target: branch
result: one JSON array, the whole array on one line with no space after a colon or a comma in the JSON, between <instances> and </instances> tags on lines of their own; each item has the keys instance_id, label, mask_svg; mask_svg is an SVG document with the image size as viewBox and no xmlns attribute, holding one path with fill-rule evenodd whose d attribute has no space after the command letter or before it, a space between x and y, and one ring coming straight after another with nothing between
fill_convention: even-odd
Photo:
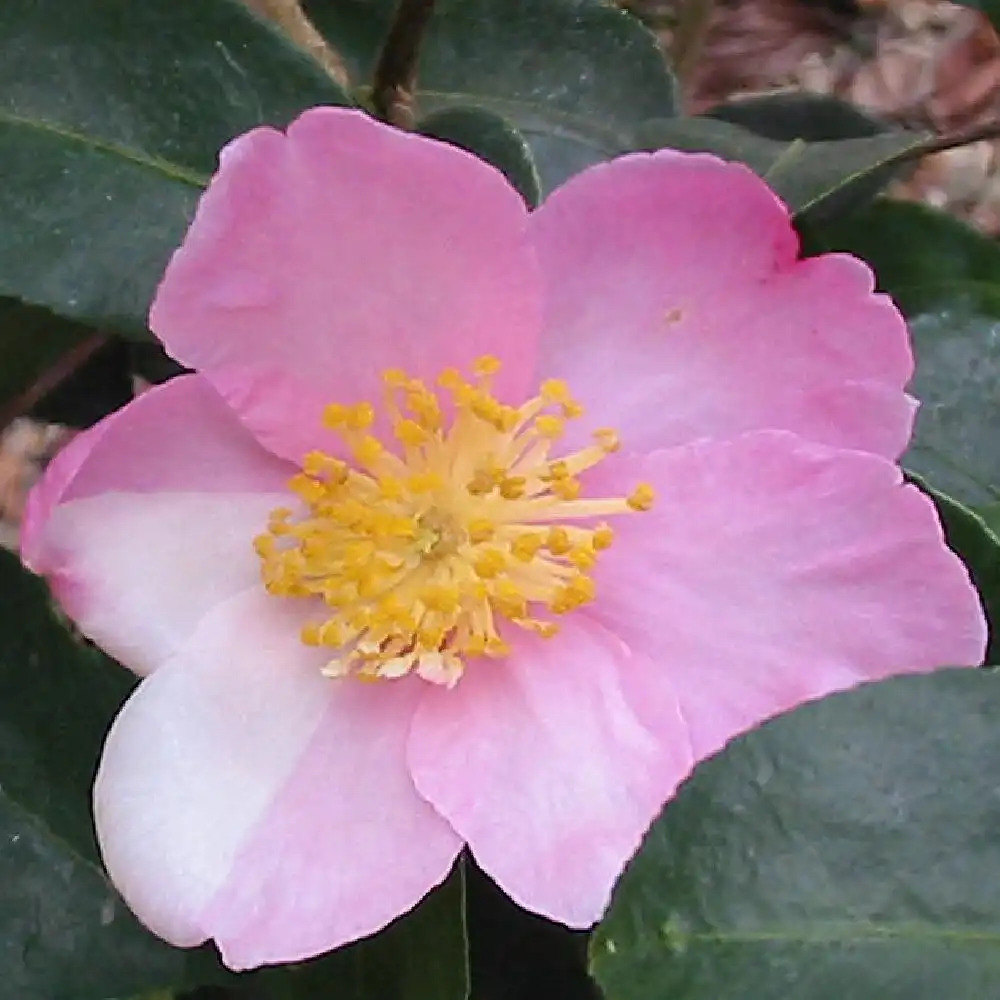
<instances>
[{"instance_id":1,"label":"branch","mask_svg":"<svg viewBox=\"0 0 1000 1000\"><path fill-rule=\"evenodd\" d=\"M696 66L704 45L712 19L715 7L715 0L684 0L672 36L670 50L673 69L683 94L689 89L690 77Z\"/></svg>"},{"instance_id":2,"label":"branch","mask_svg":"<svg viewBox=\"0 0 1000 1000\"><path fill-rule=\"evenodd\" d=\"M82 340L60 357L33 382L27 389L0 408L0 434L18 418L26 414L39 402L87 362L110 339L106 334L94 333Z\"/></svg>"},{"instance_id":3,"label":"branch","mask_svg":"<svg viewBox=\"0 0 1000 1000\"><path fill-rule=\"evenodd\" d=\"M386 121L402 128L411 128L414 120L413 104L420 50L435 4L435 0L398 0L393 22L378 59L373 79L372 104L375 112Z\"/></svg>"},{"instance_id":4,"label":"branch","mask_svg":"<svg viewBox=\"0 0 1000 1000\"><path fill-rule=\"evenodd\" d=\"M1000 139L1000 119L994 119L987 122L962 128L930 139L904 154L902 158L909 159L918 158L986 140L993 140Z\"/></svg>"},{"instance_id":5,"label":"branch","mask_svg":"<svg viewBox=\"0 0 1000 1000\"><path fill-rule=\"evenodd\" d=\"M336 83L346 91L350 91L350 81L347 69L343 60L318 31L301 8L299 0L244 0L247 6L274 22L296 44L311 54L326 70Z\"/></svg>"}]
</instances>

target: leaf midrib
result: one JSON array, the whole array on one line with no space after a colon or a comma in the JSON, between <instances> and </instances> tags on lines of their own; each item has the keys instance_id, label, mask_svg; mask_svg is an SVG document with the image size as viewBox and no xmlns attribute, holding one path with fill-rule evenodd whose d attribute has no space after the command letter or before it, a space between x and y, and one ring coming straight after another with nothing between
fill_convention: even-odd
<instances>
[{"instance_id":1,"label":"leaf midrib","mask_svg":"<svg viewBox=\"0 0 1000 1000\"><path fill-rule=\"evenodd\" d=\"M61 124L44 119L25 116L0 109L0 125L19 127L54 136L67 142L81 146L87 149L116 157L137 166L157 173L170 180L198 188L206 187L210 178L206 175L186 167L132 148L76 131Z\"/></svg>"}]
</instances>

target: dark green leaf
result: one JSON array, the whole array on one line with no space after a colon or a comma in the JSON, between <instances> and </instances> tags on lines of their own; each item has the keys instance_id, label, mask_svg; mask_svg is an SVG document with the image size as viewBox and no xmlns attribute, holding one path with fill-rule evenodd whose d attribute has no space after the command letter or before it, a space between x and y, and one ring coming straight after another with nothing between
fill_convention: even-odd
<instances>
[{"instance_id":1,"label":"dark green leaf","mask_svg":"<svg viewBox=\"0 0 1000 1000\"><path fill-rule=\"evenodd\" d=\"M133 335L143 335L149 302L166 260L183 235L201 188L213 170L219 148L232 137L262 122L283 125L308 105L347 103L345 95L314 61L234 0L141 0L2 0L0 14L0 293L49 307L53 312Z\"/></svg>"},{"instance_id":2,"label":"dark green leaf","mask_svg":"<svg viewBox=\"0 0 1000 1000\"><path fill-rule=\"evenodd\" d=\"M949 547L962 558L981 597L990 627L990 642L985 661L992 664L1000 661L1000 536L982 513L973 511L949 496L934 489L920 477L912 473L907 476L934 501L943 526ZM994 517L994 525L1000 520Z\"/></svg>"},{"instance_id":3,"label":"dark green leaf","mask_svg":"<svg viewBox=\"0 0 1000 1000\"><path fill-rule=\"evenodd\" d=\"M43 583L24 572L13 555L0 550L0 813L0 976L5 994L18 1000L96 1000L171 985L192 985L224 975L208 950L185 952L168 947L140 926L123 905L99 868L90 818L90 786L106 728L132 683L132 675L74 637L54 618Z\"/></svg>"},{"instance_id":4,"label":"dark green leaf","mask_svg":"<svg viewBox=\"0 0 1000 1000\"><path fill-rule=\"evenodd\" d=\"M592 941L592 967L609 1000L978 1000L995 995L1000 978L1000 805L996 779L1000 763L1000 679L991 671L958 670L892 680L808 705L740 739L699 768L655 825L619 884L609 914Z\"/></svg>"},{"instance_id":5,"label":"dark green leaf","mask_svg":"<svg viewBox=\"0 0 1000 1000\"><path fill-rule=\"evenodd\" d=\"M663 121L648 121L637 133L637 148L650 149L666 148L713 153L725 159L744 163L761 176L788 205L796 216L816 220L838 215L865 203L875 196L898 172L900 157L919 147L926 137L918 133L899 131L865 137L832 141L806 142L798 138L788 142L765 138L730 122L698 117Z\"/></svg>"},{"instance_id":6,"label":"dark green leaf","mask_svg":"<svg viewBox=\"0 0 1000 1000\"><path fill-rule=\"evenodd\" d=\"M705 116L739 125L765 138L787 142L797 139L813 142L873 136L889 131L889 126L851 104L830 96L800 92L782 92L743 98L738 97L705 111Z\"/></svg>"},{"instance_id":7,"label":"dark green leaf","mask_svg":"<svg viewBox=\"0 0 1000 1000\"><path fill-rule=\"evenodd\" d=\"M61 358L78 346L82 339L94 334L90 328L60 319L43 309L27 306L17 300L0 298L0 411L13 399L20 396Z\"/></svg>"},{"instance_id":8,"label":"dark green leaf","mask_svg":"<svg viewBox=\"0 0 1000 1000\"><path fill-rule=\"evenodd\" d=\"M263 971L252 976L251 996L279 1000L450 1000L465 1000L468 994L468 973L463 870L460 862L446 882L422 901L415 910L399 919L378 935L303 965Z\"/></svg>"},{"instance_id":9,"label":"dark green leaf","mask_svg":"<svg viewBox=\"0 0 1000 1000\"><path fill-rule=\"evenodd\" d=\"M879 288L893 295L911 324L918 368L910 390L921 402L913 442L903 462L934 485L972 507L1000 500L1000 344L1000 246L952 218L915 204L882 201L847 219L818 228L811 234L823 249L846 250L865 258L877 272Z\"/></svg>"},{"instance_id":10,"label":"dark green leaf","mask_svg":"<svg viewBox=\"0 0 1000 1000\"><path fill-rule=\"evenodd\" d=\"M980 516L993 533L1000 537L1000 503L977 508L975 512Z\"/></svg>"},{"instance_id":11,"label":"dark green leaf","mask_svg":"<svg viewBox=\"0 0 1000 1000\"><path fill-rule=\"evenodd\" d=\"M469 107L456 107L431 114L418 123L417 130L426 135L443 140L470 151L502 171L513 186L522 194L529 207L535 207L541 199L540 182L532 154L523 136L500 116L481 108Z\"/></svg>"},{"instance_id":12,"label":"dark green leaf","mask_svg":"<svg viewBox=\"0 0 1000 1000\"><path fill-rule=\"evenodd\" d=\"M210 948L186 951L171 948L144 930L121 902L101 870L90 818L90 789L106 728L134 682L133 676L66 630L51 608L44 584L21 569L14 556L0 549L0 846L0 981L16 1000L103 1000L163 987L183 988L214 981L238 983L254 996L309 1000L329 996L342 1000L465 1000L468 980L462 872L456 870L444 885L382 933L293 970L267 970L235 977L221 969Z\"/></svg>"},{"instance_id":13,"label":"dark green leaf","mask_svg":"<svg viewBox=\"0 0 1000 1000\"><path fill-rule=\"evenodd\" d=\"M630 15L601 0L439 0L422 51L417 91L418 111L423 114L455 105L480 105L502 116L525 134L534 154L545 193L587 165L606 159L632 144L633 129L644 119L674 115L674 83L654 36ZM395 0L309 0L305 6L317 25L354 68L358 79L369 79L381 41L387 30Z\"/></svg>"}]
</instances>

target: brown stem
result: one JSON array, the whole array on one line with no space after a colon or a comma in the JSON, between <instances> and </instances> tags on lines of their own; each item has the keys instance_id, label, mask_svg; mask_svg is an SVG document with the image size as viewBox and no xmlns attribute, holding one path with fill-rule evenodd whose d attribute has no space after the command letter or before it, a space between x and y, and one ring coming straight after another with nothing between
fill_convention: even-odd
<instances>
[{"instance_id":1,"label":"brown stem","mask_svg":"<svg viewBox=\"0 0 1000 1000\"><path fill-rule=\"evenodd\" d=\"M59 358L48 368L25 390L0 408L0 434L18 418L24 415L76 371L102 347L108 342L109 338L106 334L94 333L79 342Z\"/></svg>"},{"instance_id":2,"label":"brown stem","mask_svg":"<svg viewBox=\"0 0 1000 1000\"><path fill-rule=\"evenodd\" d=\"M969 126L932 138L901 155L901 159L914 159L986 140L1000 139L1000 119L995 119L987 122Z\"/></svg>"},{"instance_id":3,"label":"brown stem","mask_svg":"<svg viewBox=\"0 0 1000 1000\"><path fill-rule=\"evenodd\" d=\"M346 66L342 58L322 36L302 10L299 0L244 0L247 6L269 19L282 29L292 41L310 53L326 70L331 77L345 90L350 90L350 80Z\"/></svg>"},{"instance_id":4,"label":"brown stem","mask_svg":"<svg viewBox=\"0 0 1000 1000\"><path fill-rule=\"evenodd\" d=\"M411 128L414 120L413 101L421 45L435 5L435 0L398 0L393 22L378 59L373 79L372 104L376 113L386 121L403 128Z\"/></svg>"},{"instance_id":5,"label":"brown stem","mask_svg":"<svg viewBox=\"0 0 1000 1000\"><path fill-rule=\"evenodd\" d=\"M670 46L673 69L683 94L690 90L690 79L701 53L710 27L715 6L715 0L683 0Z\"/></svg>"}]
</instances>

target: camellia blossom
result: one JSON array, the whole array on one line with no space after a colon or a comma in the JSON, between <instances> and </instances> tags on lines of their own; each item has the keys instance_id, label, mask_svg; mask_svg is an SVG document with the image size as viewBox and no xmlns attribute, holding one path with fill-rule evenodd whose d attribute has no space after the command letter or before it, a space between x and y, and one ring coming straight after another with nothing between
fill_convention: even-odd
<instances>
[{"instance_id":1,"label":"camellia blossom","mask_svg":"<svg viewBox=\"0 0 1000 1000\"><path fill-rule=\"evenodd\" d=\"M232 142L159 289L149 322L168 352L194 371L151 390L70 443L29 498L22 552L85 634L144 678L111 727L94 790L97 833L110 876L136 914L160 936L183 947L214 938L232 968L305 958L379 930L445 878L463 846L519 905L578 928L600 919L616 879L656 814L697 762L767 717L865 680L982 662L986 637L981 606L962 563L946 549L932 503L902 480L895 462L909 439L915 406L904 390L913 368L904 321L859 260L836 254L801 261L786 207L747 169L703 155L635 154L583 171L531 213L499 172L461 150L378 123L352 109L309 110L284 132L260 127Z\"/></svg>"}]
</instances>

